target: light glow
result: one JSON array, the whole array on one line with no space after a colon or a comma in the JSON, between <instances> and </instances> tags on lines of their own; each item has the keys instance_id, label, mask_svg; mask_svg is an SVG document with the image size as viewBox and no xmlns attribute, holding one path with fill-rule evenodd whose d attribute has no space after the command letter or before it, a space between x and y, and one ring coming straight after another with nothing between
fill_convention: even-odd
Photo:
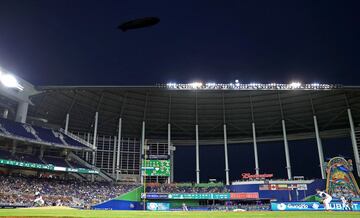
<instances>
[{"instance_id":1,"label":"light glow","mask_svg":"<svg viewBox=\"0 0 360 218\"><path fill-rule=\"evenodd\" d=\"M21 91L22 91L24 87L20 85L18 81L14 75L8 73L4 73L4 72L0 70L0 82L6 87L11 88L15 88Z\"/></svg>"},{"instance_id":2,"label":"light glow","mask_svg":"<svg viewBox=\"0 0 360 218\"><path fill-rule=\"evenodd\" d=\"M200 82L194 82L189 84L191 85L190 86L194 88L194 89L198 89L198 88L202 87L202 83Z\"/></svg>"},{"instance_id":3,"label":"light glow","mask_svg":"<svg viewBox=\"0 0 360 218\"><path fill-rule=\"evenodd\" d=\"M343 86L336 84L323 84L319 83L303 84L299 82L292 82L288 84L277 83L271 82L273 83L266 83L266 84L254 82L245 84L246 83L219 83L209 82L205 83L197 82L181 84L183 83L167 83L165 87L172 90L327 90L339 88ZM164 87L162 84L160 87Z\"/></svg>"},{"instance_id":4,"label":"light glow","mask_svg":"<svg viewBox=\"0 0 360 218\"><path fill-rule=\"evenodd\" d=\"M299 82L292 82L291 84L290 82L290 87L294 89L297 89L301 87L301 83Z\"/></svg>"}]
</instances>

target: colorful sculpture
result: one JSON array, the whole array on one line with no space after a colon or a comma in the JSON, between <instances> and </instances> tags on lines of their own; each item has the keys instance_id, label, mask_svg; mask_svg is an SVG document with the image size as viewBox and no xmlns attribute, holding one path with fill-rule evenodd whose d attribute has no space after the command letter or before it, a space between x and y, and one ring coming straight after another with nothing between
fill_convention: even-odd
<instances>
[{"instance_id":1,"label":"colorful sculpture","mask_svg":"<svg viewBox=\"0 0 360 218\"><path fill-rule=\"evenodd\" d=\"M354 199L360 199L360 191L352 172L353 168L351 160L347 161L341 157L334 157L328 162L326 170L327 174L326 192L330 194L333 198L338 198L342 197Z\"/></svg>"}]
</instances>

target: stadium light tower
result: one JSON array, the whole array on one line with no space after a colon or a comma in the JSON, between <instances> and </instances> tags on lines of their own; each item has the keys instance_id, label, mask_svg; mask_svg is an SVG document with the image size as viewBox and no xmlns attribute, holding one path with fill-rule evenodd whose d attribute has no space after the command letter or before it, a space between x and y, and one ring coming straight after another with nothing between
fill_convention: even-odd
<instances>
[{"instance_id":1,"label":"stadium light tower","mask_svg":"<svg viewBox=\"0 0 360 218\"><path fill-rule=\"evenodd\" d=\"M202 87L203 84L200 82L194 82L190 84L191 87L195 89L197 89L201 87Z\"/></svg>"},{"instance_id":2,"label":"stadium light tower","mask_svg":"<svg viewBox=\"0 0 360 218\"><path fill-rule=\"evenodd\" d=\"M292 82L291 84L290 82L290 87L294 89L297 89L301 87L301 83L299 82Z\"/></svg>"},{"instance_id":3,"label":"stadium light tower","mask_svg":"<svg viewBox=\"0 0 360 218\"><path fill-rule=\"evenodd\" d=\"M15 77L14 75L7 73L3 72L0 68L0 82L6 87L11 88L15 88L21 91L25 88L24 87L20 85L18 81Z\"/></svg>"}]
</instances>

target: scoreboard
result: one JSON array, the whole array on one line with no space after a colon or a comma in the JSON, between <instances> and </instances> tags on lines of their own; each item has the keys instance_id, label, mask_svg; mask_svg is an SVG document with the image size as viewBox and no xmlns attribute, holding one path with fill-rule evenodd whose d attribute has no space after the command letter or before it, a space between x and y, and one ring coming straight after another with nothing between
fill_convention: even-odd
<instances>
[{"instance_id":1,"label":"scoreboard","mask_svg":"<svg viewBox=\"0 0 360 218\"><path fill-rule=\"evenodd\" d=\"M145 173L145 176L164 176L169 177L170 175L170 160L144 160L143 163L142 169Z\"/></svg>"}]
</instances>

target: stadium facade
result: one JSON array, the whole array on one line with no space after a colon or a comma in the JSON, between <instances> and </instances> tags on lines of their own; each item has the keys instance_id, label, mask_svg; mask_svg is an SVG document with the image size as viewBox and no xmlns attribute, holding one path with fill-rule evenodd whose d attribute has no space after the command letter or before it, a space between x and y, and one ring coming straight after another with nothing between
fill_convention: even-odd
<instances>
[{"instance_id":1,"label":"stadium facade","mask_svg":"<svg viewBox=\"0 0 360 218\"><path fill-rule=\"evenodd\" d=\"M351 137L357 172L360 176L359 143L357 137L360 133L358 125L360 121L360 87L319 84L303 85L299 83L287 84L204 84L200 83L184 84L170 84L151 86L40 86L36 87L18 77L23 90L1 87L1 107L3 111L3 117L23 123L50 127L86 141L89 149L82 149L75 152L77 156L92 164L115 180L126 181L141 181L141 164L143 155L168 155L172 165L177 146L196 146L196 152L193 156L196 160L195 172L198 184L200 180L200 167L201 155L198 147L214 144L223 145L225 158L224 181L230 185L227 144L253 143L254 153L254 172L259 173L260 169L257 152L257 142L283 141L284 146L288 179L292 178L288 141L306 139L314 139L317 143L319 162L314 164L320 165L321 177L325 179L324 159L321 140L326 138ZM149 178L149 181L167 180L167 177L156 176ZM173 170L168 182L173 180Z\"/></svg>"}]
</instances>

